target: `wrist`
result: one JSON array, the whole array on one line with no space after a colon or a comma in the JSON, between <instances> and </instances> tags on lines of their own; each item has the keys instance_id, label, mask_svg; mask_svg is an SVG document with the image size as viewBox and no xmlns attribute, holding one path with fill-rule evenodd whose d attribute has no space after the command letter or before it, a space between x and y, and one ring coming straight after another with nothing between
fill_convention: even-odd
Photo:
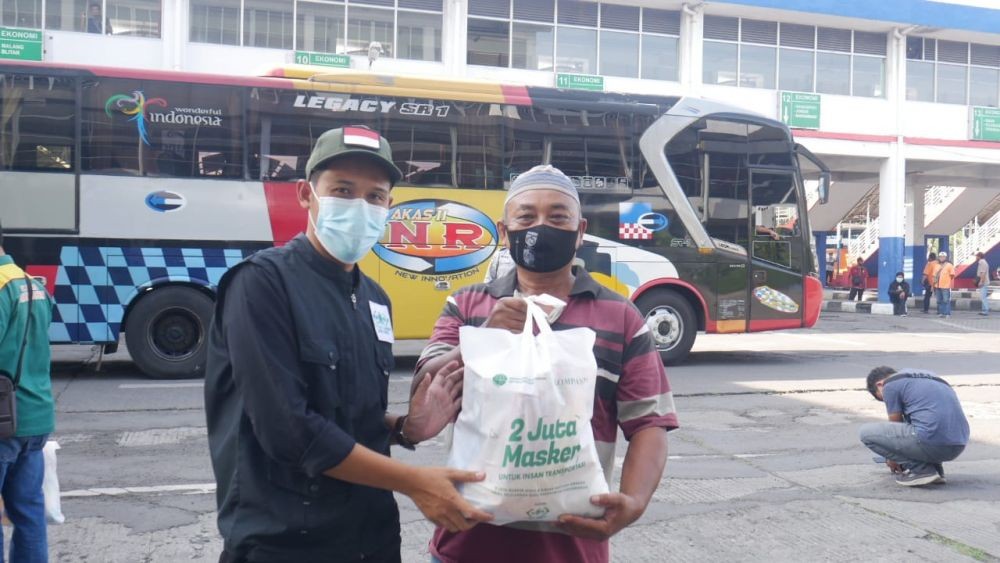
<instances>
[{"instance_id":1,"label":"wrist","mask_svg":"<svg viewBox=\"0 0 1000 563\"><path fill-rule=\"evenodd\" d=\"M414 438L411 434L407 433L407 424L409 421L409 415L403 415L396 420L392 434L392 437L398 445L406 449L413 450L421 438Z\"/></svg>"}]
</instances>

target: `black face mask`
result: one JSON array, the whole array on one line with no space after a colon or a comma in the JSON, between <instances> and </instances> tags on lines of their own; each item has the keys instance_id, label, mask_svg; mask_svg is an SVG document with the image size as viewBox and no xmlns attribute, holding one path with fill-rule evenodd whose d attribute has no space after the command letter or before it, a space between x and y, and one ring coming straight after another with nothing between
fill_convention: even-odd
<instances>
[{"instance_id":1,"label":"black face mask","mask_svg":"<svg viewBox=\"0 0 1000 563\"><path fill-rule=\"evenodd\" d=\"M555 271L565 266L571 262L575 254L578 231L558 229L547 225L541 225L532 228L519 230L508 230L507 235L511 257L517 265L533 272L546 273Z\"/></svg>"}]
</instances>

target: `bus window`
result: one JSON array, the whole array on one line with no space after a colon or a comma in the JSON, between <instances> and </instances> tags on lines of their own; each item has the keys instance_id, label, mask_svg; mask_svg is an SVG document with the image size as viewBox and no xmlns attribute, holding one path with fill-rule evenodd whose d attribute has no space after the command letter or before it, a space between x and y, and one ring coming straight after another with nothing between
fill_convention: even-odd
<instances>
[{"instance_id":1,"label":"bus window","mask_svg":"<svg viewBox=\"0 0 1000 563\"><path fill-rule=\"evenodd\" d=\"M0 170L67 172L74 170L75 122L75 88L73 79L30 75L9 74L0 76Z\"/></svg>"},{"instance_id":2,"label":"bus window","mask_svg":"<svg viewBox=\"0 0 1000 563\"><path fill-rule=\"evenodd\" d=\"M501 109L499 104L476 103L455 104L457 112L450 120L452 124L452 135L458 178L458 187L477 189L504 189L504 181L502 174L503 151Z\"/></svg>"},{"instance_id":3,"label":"bus window","mask_svg":"<svg viewBox=\"0 0 1000 563\"><path fill-rule=\"evenodd\" d=\"M574 120L565 115L561 116L568 121L578 121L579 125L572 127L558 127L550 138L551 148L551 164L560 169L574 180L582 191L628 191L633 187L632 142L626 139L631 128L631 116L612 113L597 113L580 111ZM564 134L565 129L578 129L574 134Z\"/></svg>"},{"instance_id":4,"label":"bus window","mask_svg":"<svg viewBox=\"0 0 1000 563\"><path fill-rule=\"evenodd\" d=\"M401 183L410 186L433 187L454 187L458 185L457 171L454 166L454 157L452 127L449 120L438 115L403 115L396 113L383 114L379 131L390 143L395 163L404 174ZM419 104L424 107L434 107L433 105L412 99L397 99L396 107L400 107L404 104Z\"/></svg>"},{"instance_id":5,"label":"bus window","mask_svg":"<svg viewBox=\"0 0 1000 563\"><path fill-rule=\"evenodd\" d=\"M751 198L753 210L752 218L754 230L753 257L798 272L802 272L801 255L798 243L801 238L799 223L798 201L793 171L753 170L751 176Z\"/></svg>"},{"instance_id":6,"label":"bus window","mask_svg":"<svg viewBox=\"0 0 1000 563\"><path fill-rule=\"evenodd\" d=\"M703 169L708 170L708 198L706 228L710 236L739 245L745 249L749 248L748 215L748 192L749 180L746 163L746 145L747 124L741 123L707 119L706 127L700 132L701 144L703 148Z\"/></svg>"},{"instance_id":7,"label":"bus window","mask_svg":"<svg viewBox=\"0 0 1000 563\"><path fill-rule=\"evenodd\" d=\"M331 129L348 125L362 125L377 130L379 126L375 112L359 111L363 102L366 108L379 108L378 97L368 96L352 99L350 95L325 92L305 92L255 88L250 90L249 118L250 174L251 178L274 181L291 181L304 178L306 164L313 145L321 134Z\"/></svg>"},{"instance_id":8,"label":"bus window","mask_svg":"<svg viewBox=\"0 0 1000 563\"><path fill-rule=\"evenodd\" d=\"M750 166L768 166L793 167L794 146L786 132L780 128L750 123L748 127L748 161Z\"/></svg>"},{"instance_id":9,"label":"bus window","mask_svg":"<svg viewBox=\"0 0 1000 563\"><path fill-rule=\"evenodd\" d=\"M214 86L182 84L140 80L98 79L84 82L82 169L86 172L190 178L208 177L223 178L242 178L242 106L238 90Z\"/></svg>"},{"instance_id":10,"label":"bus window","mask_svg":"<svg viewBox=\"0 0 1000 563\"><path fill-rule=\"evenodd\" d=\"M503 172L505 187L508 187L513 178L537 165L550 162L551 158L547 151L552 145L546 142L545 131L545 125L535 122L535 109L527 106L505 106L504 135L505 146L503 160Z\"/></svg>"}]
</instances>

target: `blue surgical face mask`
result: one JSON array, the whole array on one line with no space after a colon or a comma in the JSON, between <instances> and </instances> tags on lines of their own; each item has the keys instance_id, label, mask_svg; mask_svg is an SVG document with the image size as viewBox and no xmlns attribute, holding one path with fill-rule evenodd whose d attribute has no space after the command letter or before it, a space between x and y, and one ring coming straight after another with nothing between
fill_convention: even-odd
<instances>
[{"instance_id":1,"label":"blue surgical face mask","mask_svg":"<svg viewBox=\"0 0 1000 563\"><path fill-rule=\"evenodd\" d=\"M318 212L315 221L310 213L309 218L319 241L326 251L337 260L345 264L354 264L360 261L373 247L382 235L386 224L389 209L370 204L360 198L349 199L325 196L319 196L310 181L310 187L318 202Z\"/></svg>"}]
</instances>

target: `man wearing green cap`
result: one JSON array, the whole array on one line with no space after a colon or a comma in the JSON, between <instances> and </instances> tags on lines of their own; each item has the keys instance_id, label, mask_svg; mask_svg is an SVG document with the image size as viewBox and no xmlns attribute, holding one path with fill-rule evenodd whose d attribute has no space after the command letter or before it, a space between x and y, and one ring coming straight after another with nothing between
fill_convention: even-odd
<instances>
[{"instance_id":1,"label":"man wearing green cap","mask_svg":"<svg viewBox=\"0 0 1000 563\"><path fill-rule=\"evenodd\" d=\"M401 177L385 138L365 127L343 127L320 135L306 165L306 178L297 182L298 201L308 215L308 229L284 247L260 251L227 273L220 283L216 313L210 334L205 389L209 444L217 483L218 525L225 542L221 562L395 562L401 560L399 515L392 490L408 495L432 523L459 532L491 517L465 503L453 484L481 479L482 475L443 468L410 467L389 458L390 443L410 448L455 415L460 404L461 371L450 365L419 385L408 416L388 414L388 380L393 365L391 307L385 292L355 266L381 237L391 201L390 190Z\"/></svg>"}]
</instances>

